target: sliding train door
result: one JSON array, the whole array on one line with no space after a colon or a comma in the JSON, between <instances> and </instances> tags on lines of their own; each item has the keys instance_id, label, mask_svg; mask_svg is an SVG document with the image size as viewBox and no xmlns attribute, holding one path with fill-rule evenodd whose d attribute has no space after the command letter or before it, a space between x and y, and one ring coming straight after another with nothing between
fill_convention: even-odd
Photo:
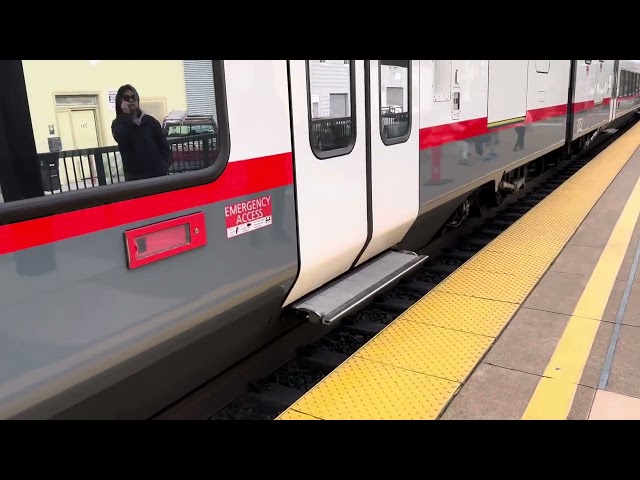
<instances>
[{"instance_id":1,"label":"sliding train door","mask_svg":"<svg viewBox=\"0 0 640 480\"><path fill-rule=\"evenodd\" d=\"M369 89L367 111L369 121L367 126L370 146L370 181L370 220L367 245L357 261L358 265L400 242L417 218L419 205L419 60L370 60L366 70L366 81Z\"/></svg>"},{"instance_id":2,"label":"sliding train door","mask_svg":"<svg viewBox=\"0 0 640 480\"><path fill-rule=\"evenodd\" d=\"M367 240L367 187L364 76L364 60L290 60L289 65L290 99L294 154L298 228L299 232L300 270L297 280L285 303L287 305L347 271L356 260Z\"/></svg>"}]
</instances>

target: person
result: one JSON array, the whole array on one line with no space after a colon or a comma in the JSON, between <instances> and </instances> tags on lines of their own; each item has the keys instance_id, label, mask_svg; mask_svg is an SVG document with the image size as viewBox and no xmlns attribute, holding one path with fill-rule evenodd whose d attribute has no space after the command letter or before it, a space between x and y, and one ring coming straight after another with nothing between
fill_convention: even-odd
<instances>
[{"instance_id":1,"label":"person","mask_svg":"<svg viewBox=\"0 0 640 480\"><path fill-rule=\"evenodd\" d=\"M126 181L138 180L167 175L172 162L172 153L167 139L162 130L160 123L152 116L141 110L139 104L140 98L135 88L128 84L120 87L117 92L115 101L116 117L112 123L112 134L119 147L124 169Z\"/></svg>"}]
</instances>

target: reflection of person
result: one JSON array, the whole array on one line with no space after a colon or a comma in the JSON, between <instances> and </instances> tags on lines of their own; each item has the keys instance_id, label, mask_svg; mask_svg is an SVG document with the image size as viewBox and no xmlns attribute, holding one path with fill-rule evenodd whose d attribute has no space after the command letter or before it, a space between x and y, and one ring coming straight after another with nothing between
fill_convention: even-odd
<instances>
[{"instance_id":1,"label":"reflection of person","mask_svg":"<svg viewBox=\"0 0 640 480\"><path fill-rule=\"evenodd\" d=\"M167 175L168 170L172 162L172 152L159 122L153 117L140 109L139 104L140 97L134 87L130 85L124 85L118 89L115 101L116 117L112 123L112 134L118 144L123 163L126 181L137 180Z\"/></svg>"},{"instance_id":2,"label":"reflection of person","mask_svg":"<svg viewBox=\"0 0 640 480\"><path fill-rule=\"evenodd\" d=\"M516 143L513 148L514 152L520 149L524 149L525 130L525 126L516 126L515 129L517 135L517 139Z\"/></svg>"}]
</instances>

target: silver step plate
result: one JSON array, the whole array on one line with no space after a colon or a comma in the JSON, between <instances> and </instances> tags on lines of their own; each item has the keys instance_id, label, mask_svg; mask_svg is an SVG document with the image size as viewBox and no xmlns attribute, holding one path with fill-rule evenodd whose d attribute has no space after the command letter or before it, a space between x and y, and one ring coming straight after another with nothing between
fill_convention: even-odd
<instances>
[{"instance_id":1,"label":"silver step plate","mask_svg":"<svg viewBox=\"0 0 640 480\"><path fill-rule=\"evenodd\" d=\"M368 262L292 304L291 308L306 315L309 321L313 323L322 323L327 325L343 318L353 312L363 307L378 294L391 287L403 278L411 274L427 260L428 256L407 252L389 251Z\"/></svg>"}]
</instances>

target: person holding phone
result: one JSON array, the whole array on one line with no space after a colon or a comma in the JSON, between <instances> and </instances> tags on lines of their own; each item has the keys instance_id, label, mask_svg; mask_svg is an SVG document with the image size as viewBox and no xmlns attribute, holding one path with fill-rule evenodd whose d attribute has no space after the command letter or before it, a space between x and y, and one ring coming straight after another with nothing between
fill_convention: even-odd
<instances>
[{"instance_id":1,"label":"person holding phone","mask_svg":"<svg viewBox=\"0 0 640 480\"><path fill-rule=\"evenodd\" d=\"M117 92L115 101L116 117L112 123L112 134L119 147L122 159L126 181L138 180L167 175L170 166L172 162L172 153L167 139L158 120L140 109L139 103L140 98L135 88L131 84L120 86Z\"/></svg>"}]
</instances>

